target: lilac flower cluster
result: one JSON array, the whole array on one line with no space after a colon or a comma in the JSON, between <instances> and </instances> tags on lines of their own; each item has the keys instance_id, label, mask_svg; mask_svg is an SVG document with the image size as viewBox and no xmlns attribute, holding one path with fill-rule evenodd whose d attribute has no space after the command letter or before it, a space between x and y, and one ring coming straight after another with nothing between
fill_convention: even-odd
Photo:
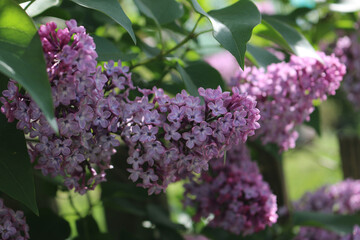
<instances>
[{"instance_id":1,"label":"lilac flower cluster","mask_svg":"<svg viewBox=\"0 0 360 240\"><path fill-rule=\"evenodd\" d=\"M277 209L276 196L271 193L269 186L262 178L256 163L251 161L248 151L245 144L241 144L227 153L226 164L223 159L215 159L210 162L210 172L203 172L199 178L192 178L189 184L185 184L186 194L185 205L194 207L197 214L193 217L195 221L199 221L201 217L206 218L213 216L209 223L210 227L220 227L233 233L246 235L263 230L266 226L270 226L277 221L278 216L276 213Z\"/></svg>"},{"instance_id":2,"label":"lilac flower cluster","mask_svg":"<svg viewBox=\"0 0 360 240\"><path fill-rule=\"evenodd\" d=\"M27 224L26 225L26 220L22 211L15 211L11 209L6 207L3 202L3 199L0 199L0 235L2 240L25 240L30 239L29 234L29 228Z\"/></svg>"},{"instance_id":3,"label":"lilac flower cluster","mask_svg":"<svg viewBox=\"0 0 360 240\"><path fill-rule=\"evenodd\" d=\"M139 90L143 93L143 97L138 97L133 101L129 101L122 106L123 110L122 122L123 126L122 136L130 148L128 162L133 166L129 170L131 180L135 182L141 178L140 187L149 188L149 194L158 193L165 189L167 185L194 172L198 173L208 169L208 161L213 158L223 156L224 152L240 141L245 142L248 136L254 135L254 130L259 128L258 120L260 116L255 102L245 94L240 94L238 88L233 88L232 93L222 91L220 87L214 90L199 88L199 93L205 101L202 106L200 97L189 96L184 89L173 98L164 94L163 90L155 87L151 90ZM150 93L154 97L150 100Z\"/></svg>"},{"instance_id":4,"label":"lilac flower cluster","mask_svg":"<svg viewBox=\"0 0 360 240\"><path fill-rule=\"evenodd\" d=\"M354 214L360 212L360 180L354 180L349 179L331 186L326 186L322 187L313 193L307 193L298 201L294 203L294 209L298 211L309 211L342 214ZM342 236L336 233L323 229L312 227L301 227L300 231L294 240L309 240L313 239L320 240L342 240ZM358 227L353 231L359 234Z\"/></svg>"},{"instance_id":5,"label":"lilac flower cluster","mask_svg":"<svg viewBox=\"0 0 360 240\"><path fill-rule=\"evenodd\" d=\"M116 87L118 89L132 88L131 78L127 68L121 66L120 61L117 67L112 61L105 65L104 73L101 67L97 67L95 47L93 40L85 31L83 27L78 27L75 20L66 21L67 28L57 30L56 23L48 23L40 27L39 32L47 65L48 76L50 81L56 117L59 128L59 135L56 135L35 103L27 93L21 93L15 81L9 81L7 90L3 91L1 112L7 116L9 122L18 120L17 128L23 130L25 134L35 140L27 142L31 160L36 162L36 168L41 170L44 175L63 176L67 187L83 194L89 189L93 189L99 183L105 180L105 170L111 167L110 162L111 156L115 153L115 149L120 143L111 132L116 132L121 110L112 90ZM127 93L116 93L119 98Z\"/></svg>"},{"instance_id":6,"label":"lilac flower cluster","mask_svg":"<svg viewBox=\"0 0 360 240\"><path fill-rule=\"evenodd\" d=\"M345 64L347 68L347 73L344 78L343 84L342 85L343 89L347 94L348 99L353 105L356 110L360 110L359 106L360 100L360 73L358 70L360 66L360 51L359 34L356 32L350 35L342 37L337 40L334 50L335 55L341 60L341 62Z\"/></svg>"},{"instance_id":7,"label":"lilac flower cluster","mask_svg":"<svg viewBox=\"0 0 360 240\"><path fill-rule=\"evenodd\" d=\"M294 128L305 121L309 121L309 115L314 111L313 100L325 100L328 95L334 95L336 89L338 89L341 81L345 73L345 67L334 55L328 56L322 53L318 53L324 63L321 63L315 59L292 56L289 63L283 62L269 65L266 70L253 67L238 72L229 85L239 86L241 92L247 92L249 96L253 96L256 100L262 116L260 121L261 127L257 132L257 136L260 136L263 143L274 143L278 145L282 151L295 147L295 142L298 137L298 133Z\"/></svg>"}]
</instances>

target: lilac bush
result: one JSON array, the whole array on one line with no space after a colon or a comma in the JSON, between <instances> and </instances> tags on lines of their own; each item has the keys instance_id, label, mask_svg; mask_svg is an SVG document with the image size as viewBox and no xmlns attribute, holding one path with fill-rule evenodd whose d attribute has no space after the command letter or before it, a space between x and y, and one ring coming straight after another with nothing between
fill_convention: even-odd
<instances>
[{"instance_id":1,"label":"lilac bush","mask_svg":"<svg viewBox=\"0 0 360 240\"><path fill-rule=\"evenodd\" d=\"M127 67L121 67L121 62L116 67L112 61L105 65L104 73L101 67L97 67L95 45L92 38L87 34L82 26L77 26L76 20L66 21L67 28L57 30L56 24L51 22L41 26L39 32L47 65L47 71L50 82L57 121L59 128L59 135L56 135L37 106L27 93L20 91L15 81L9 81L7 90L3 91L1 112L5 114L9 122L17 120L17 128L23 131L29 138L28 147L31 160L36 163L35 168L40 169L44 175L56 176L61 175L65 179L64 183L67 187L83 194L89 189L94 189L96 185L105 180L105 170L111 167L110 163L111 157L115 152L114 148L120 144L117 138L111 133L117 131L116 127L120 112L119 106L114 96L114 88L121 90L125 88L132 88L131 78ZM126 95L126 91L122 91L116 95L122 97Z\"/></svg>"},{"instance_id":2,"label":"lilac bush","mask_svg":"<svg viewBox=\"0 0 360 240\"><path fill-rule=\"evenodd\" d=\"M201 176L192 178L188 184L185 184L186 194L185 205L194 207L197 214L193 217L195 221L213 216L209 223L210 227L219 227L236 234L247 235L265 229L266 226L270 226L277 221L278 216L276 213L277 209L276 196L271 193L269 186L262 178L256 163L251 161L248 150L244 144L240 144L228 152L225 164L223 158L210 160L210 171L201 173Z\"/></svg>"},{"instance_id":3,"label":"lilac bush","mask_svg":"<svg viewBox=\"0 0 360 240\"><path fill-rule=\"evenodd\" d=\"M55 111L60 133L58 137L52 130L37 106L26 93L20 92L15 81L10 81L7 90L3 91L1 111L6 115L9 121L18 120L17 127L30 137L38 139L39 143L28 142L31 159L37 163L36 168L41 169L44 174L59 175L63 176L67 187L83 194L89 189L94 189L97 184L105 180L105 170L110 168L111 157L115 152L114 148L120 144L115 134L121 135L130 148L128 162L133 167L128 169L132 181L143 180L138 185L149 189L149 194L161 192L168 184L186 176L192 172L200 173L201 169L208 170L208 160L214 157L221 157L224 152L240 141L244 141L258 129L259 111L256 107L256 102L244 94L240 94L238 88L233 88L232 93L223 91L219 88L214 90L200 88L199 93L205 101L205 105L201 105L201 98L190 96L184 90L172 99L164 93L162 89L137 89L143 96L132 100L128 98L130 90L134 90L129 69L111 61L104 65L104 70L97 66L95 44L83 27L77 27L75 20L66 22L68 28L56 30L56 23L49 23L40 27L39 32L47 64L47 69L52 89Z\"/></svg>"},{"instance_id":4,"label":"lilac bush","mask_svg":"<svg viewBox=\"0 0 360 240\"><path fill-rule=\"evenodd\" d=\"M29 233L29 228L27 224L26 223L26 218L24 217L24 213L21 211L16 211L16 213L13 209L7 208L4 204L3 199L0 198L0 235L2 240L25 240L30 239Z\"/></svg>"},{"instance_id":5,"label":"lilac bush","mask_svg":"<svg viewBox=\"0 0 360 240\"><path fill-rule=\"evenodd\" d=\"M260 117L255 101L250 98L245 94L240 94L238 88L233 88L231 93L222 91L220 87L214 90L199 88L199 94L205 100L202 106L200 97L189 96L184 90L172 99L161 90L154 87L152 91L148 90L140 90L144 95L132 101L128 100L122 107L123 111L122 122L122 137L130 148L127 162L133 166L127 170L131 173L130 179L135 182L141 179L138 185L149 189L149 194L158 193L166 188L169 183L176 181L187 176L193 172L199 173L203 170L208 170L208 163L210 159L223 156L224 152L240 142L245 142L248 136L254 135L254 131L259 128L258 121Z\"/></svg>"},{"instance_id":6,"label":"lilac bush","mask_svg":"<svg viewBox=\"0 0 360 240\"><path fill-rule=\"evenodd\" d=\"M298 137L298 133L295 128L305 121L309 121L310 115L314 110L313 101L318 100L323 101L327 99L327 95L334 95L336 91L339 87L346 70L345 66L333 55L327 56L323 53L318 53L323 61L323 64L313 58L308 58L291 56L290 62L283 62L269 65L266 70L261 68L251 67L247 68L243 71L239 71L232 80L230 85L238 86L242 92L247 92L249 96L253 96L256 100L262 116L260 123L262 127L257 132L257 136L259 136L264 144L270 143L274 143L278 145L282 151L295 147L295 142Z\"/></svg>"},{"instance_id":7,"label":"lilac bush","mask_svg":"<svg viewBox=\"0 0 360 240\"><path fill-rule=\"evenodd\" d=\"M307 193L298 201L294 203L294 209L298 211L307 211L342 214L354 214L360 212L360 180L347 179L347 180L341 182L330 186L325 186L312 193ZM312 227L301 227L299 234L294 238L297 240L317 239L318 240L338 240L342 239L342 236L336 233L323 229ZM355 228L357 234L359 234L357 228Z\"/></svg>"}]
</instances>

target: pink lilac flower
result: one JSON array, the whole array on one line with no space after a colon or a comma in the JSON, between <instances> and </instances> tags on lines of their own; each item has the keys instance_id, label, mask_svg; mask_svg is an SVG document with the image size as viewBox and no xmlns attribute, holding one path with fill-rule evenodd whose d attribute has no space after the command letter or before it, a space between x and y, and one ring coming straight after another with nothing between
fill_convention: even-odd
<instances>
[{"instance_id":1,"label":"pink lilac flower","mask_svg":"<svg viewBox=\"0 0 360 240\"><path fill-rule=\"evenodd\" d=\"M127 170L131 173L130 177L134 182L140 180L138 185L149 189L149 193L158 193L166 188L168 184L190 175L194 172L198 173L208 169L208 161L213 157L223 157L224 152L240 142L246 141L247 137L253 135L260 126L257 121L260 119L259 110L255 107L257 103L245 94L240 94L239 89L234 88L232 92L223 92L221 88L213 89L207 89L199 88L199 93L204 99L205 105L200 105L200 97L189 96L184 90L173 98L166 95L162 90L155 87L151 90L138 89L144 95L137 97L133 100L121 101L123 114L120 120L121 129L123 138L130 148L129 153L131 159L127 161L133 166ZM242 117L242 125L236 124L235 118L239 113ZM143 160L134 164L133 157L140 158Z\"/></svg>"},{"instance_id":2,"label":"pink lilac flower","mask_svg":"<svg viewBox=\"0 0 360 240\"><path fill-rule=\"evenodd\" d=\"M195 208L196 213L193 217L194 221L198 221L202 218L207 218L212 215L213 219L209 221L209 226L214 227L219 227L236 234L246 235L263 230L266 226L270 226L276 222L278 217L276 213L277 209L276 196L271 193L269 186L262 178L256 163L251 161L248 150L244 144L240 144L227 152L226 164L223 158L210 160L210 165L211 171L207 172L202 172L199 177L192 177L189 183L185 184L185 205Z\"/></svg>"},{"instance_id":3,"label":"pink lilac flower","mask_svg":"<svg viewBox=\"0 0 360 240\"><path fill-rule=\"evenodd\" d=\"M359 105L360 101L360 74L358 70L360 66L360 46L358 30L350 35L339 38L336 43L334 50L335 55L341 60L341 62L345 64L347 68L347 72L344 78L343 84L342 85L342 89L346 92L348 100L352 103L353 106L358 112L360 109Z\"/></svg>"},{"instance_id":4,"label":"pink lilac flower","mask_svg":"<svg viewBox=\"0 0 360 240\"><path fill-rule=\"evenodd\" d=\"M97 67L95 45L92 38L85 32L85 28L77 25L75 20L66 21L67 29L57 29L56 23L49 23L41 26L38 32L42 43L55 109L55 114L59 128L59 135L55 134L39 109L29 95L18 90L17 83L9 81L7 90L3 91L1 112L7 116L9 122L17 120L17 127L22 130L32 138L38 138L39 143L29 142L28 147L32 162L36 163L35 168L41 170L43 174L49 174L53 176L59 175L64 177L64 183L67 187L83 194L89 189L93 189L101 182L105 181L105 170L111 167L110 163L111 157L115 152L115 147L121 143L111 132L116 132L120 113L118 100L114 101L114 93L119 97L126 97L129 90L133 88L131 80L131 75L125 67L110 61L103 72L101 66ZM114 90L118 86L122 88L127 87L128 90Z\"/></svg>"},{"instance_id":5,"label":"pink lilac flower","mask_svg":"<svg viewBox=\"0 0 360 240\"><path fill-rule=\"evenodd\" d=\"M1 239L6 240L25 240L30 239L29 232L29 228L27 224L26 225L26 220L22 211L15 211L11 209L6 207L3 202L3 199L0 198L0 235Z\"/></svg>"},{"instance_id":6,"label":"pink lilac flower","mask_svg":"<svg viewBox=\"0 0 360 240\"><path fill-rule=\"evenodd\" d=\"M360 210L360 180L347 179L347 180L328 186L324 186L312 193L306 193L301 199L294 203L294 209L297 211L308 211L341 214L345 215L348 214L357 214ZM359 227L355 226L353 238L350 235L343 237L339 234L328 230L312 227L301 227L299 232L295 238L295 240L316 240L339 240L356 239L360 234Z\"/></svg>"},{"instance_id":7,"label":"pink lilac flower","mask_svg":"<svg viewBox=\"0 0 360 240\"><path fill-rule=\"evenodd\" d=\"M262 116L260 120L261 128L257 131L257 135L264 144L270 143L274 143L278 145L282 151L295 147L295 142L298 137L298 133L295 128L304 122L310 120L310 115L314 110L313 101L318 100L325 101L328 95L333 95L339 87L346 70L344 65L333 55L327 56L323 53L318 53L324 63L320 63L317 59L291 56L290 62L283 62L269 65L266 70L253 67L247 68L243 71L239 71L235 77L231 81L230 85L239 87L241 92L245 92L256 100ZM237 112L237 124L241 125L243 115Z\"/></svg>"}]
</instances>

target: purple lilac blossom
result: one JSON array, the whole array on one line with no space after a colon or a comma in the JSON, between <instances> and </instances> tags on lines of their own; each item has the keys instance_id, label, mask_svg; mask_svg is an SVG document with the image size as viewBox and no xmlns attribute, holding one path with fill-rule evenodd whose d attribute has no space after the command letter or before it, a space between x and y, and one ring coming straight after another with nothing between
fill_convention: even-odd
<instances>
[{"instance_id":1,"label":"purple lilac blossom","mask_svg":"<svg viewBox=\"0 0 360 240\"><path fill-rule=\"evenodd\" d=\"M337 40L334 50L335 55L339 58L341 62L347 66L347 73L344 78L342 86L342 89L346 92L348 100L352 103L353 107L358 111L360 110L360 74L359 70L360 64L360 50L359 35L357 31L349 36L345 36Z\"/></svg>"},{"instance_id":2,"label":"purple lilac blossom","mask_svg":"<svg viewBox=\"0 0 360 240\"><path fill-rule=\"evenodd\" d=\"M214 227L219 227L236 234L246 235L263 230L266 226L270 226L276 222L278 217L277 212L276 196L271 193L269 186L262 178L256 163L250 160L250 156L245 144L240 144L227 152L226 164L223 158L210 160L210 171L206 172L202 172L201 176L191 178L190 183L185 184L185 205L190 206L195 208L196 214L193 218L196 222L203 218L207 218L212 215L213 219L209 221L209 226Z\"/></svg>"},{"instance_id":3,"label":"purple lilac blossom","mask_svg":"<svg viewBox=\"0 0 360 240\"><path fill-rule=\"evenodd\" d=\"M11 209L6 207L3 202L3 199L0 198L0 236L2 240L25 240L30 239L29 232L29 228L27 224L26 223L26 218L24 217L24 213L21 211L15 211Z\"/></svg>"},{"instance_id":4,"label":"purple lilac blossom","mask_svg":"<svg viewBox=\"0 0 360 240\"><path fill-rule=\"evenodd\" d=\"M313 100L326 100L327 95L334 95L346 71L345 65L343 65L335 55L328 56L320 52L319 55L323 61L323 64L313 58L308 58L291 56L290 62L283 62L269 65L266 70L261 68L251 67L237 73L230 83L231 86L238 86L242 92L246 92L256 100L262 116L260 120L261 127L256 134L262 140L263 144L274 143L278 145L282 151L295 147L295 142L298 137L298 132L294 129L305 121L310 121L310 114L314 111Z\"/></svg>"},{"instance_id":5,"label":"purple lilac blossom","mask_svg":"<svg viewBox=\"0 0 360 240\"><path fill-rule=\"evenodd\" d=\"M55 114L59 128L59 135L55 134L38 107L27 93L23 93L19 90L15 81L9 81L8 89L3 92L1 112L5 114L9 122L18 120L17 127L32 138L37 138L40 142L28 141L28 149L32 161L36 163L35 168L40 169L44 175L59 176L64 176L64 184L70 189L74 188L76 192L83 194L89 189L93 189L101 182L105 181L105 170L110 168L111 156L115 153L115 149L120 143L112 133L117 131L117 122L120 112L120 104L114 103L114 86L132 88L131 76L126 67L122 67L120 61L116 67L112 61L105 66L106 70L102 72L101 66L97 67L95 45L92 38L85 32L85 28L77 25L75 20L66 21L67 28L57 30L56 24L51 22L41 26L38 32L40 36L47 65L47 71L50 82L55 110ZM119 97L126 97L127 91L117 92L115 94Z\"/></svg>"},{"instance_id":6,"label":"purple lilac blossom","mask_svg":"<svg viewBox=\"0 0 360 240\"><path fill-rule=\"evenodd\" d=\"M301 199L294 203L294 209L297 211L306 211L341 214L354 214L360 212L360 180L347 179L347 180L338 183L330 186L324 186L312 193L306 193ZM334 232L320 228L310 227L301 227L299 233L294 239L297 240L339 240L352 239L350 235L344 237ZM354 236L359 235L359 227L354 227Z\"/></svg>"},{"instance_id":7,"label":"purple lilac blossom","mask_svg":"<svg viewBox=\"0 0 360 240\"><path fill-rule=\"evenodd\" d=\"M154 87L152 91L142 89L143 96L131 101L122 102L123 115L120 119L123 138L130 148L129 153L132 166L129 170L131 173L130 177L134 182L139 180L138 185L148 189L149 194L158 193L165 190L168 184L186 177L194 172L198 173L208 169L208 162L211 158L223 156L224 152L240 142L245 142L248 136L254 135L254 131L260 127L258 123L260 116L255 102L245 94L240 94L238 88L233 88L232 93L222 91L220 87L216 89L207 89L199 88L199 94L204 98L205 104L200 106L200 98L191 96L184 90L172 99L161 90ZM140 157L142 161L133 161ZM240 118L242 124L237 124Z\"/></svg>"}]
</instances>

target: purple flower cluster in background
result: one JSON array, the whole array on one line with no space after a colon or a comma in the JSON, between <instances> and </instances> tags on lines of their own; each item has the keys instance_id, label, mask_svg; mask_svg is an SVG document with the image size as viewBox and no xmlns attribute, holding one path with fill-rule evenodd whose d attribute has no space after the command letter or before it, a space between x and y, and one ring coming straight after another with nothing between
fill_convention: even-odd
<instances>
[{"instance_id":1,"label":"purple flower cluster in background","mask_svg":"<svg viewBox=\"0 0 360 240\"><path fill-rule=\"evenodd\" d=\"M321 63L313 58L308 58L292 56L289 63L283 62L269 65L266 70L253 67L238 72L236 76L231 81L230 85L239 87L242 92L247 92L249 96L253 96L256 100L262 116L260 121L261 127L257 132L257 136L260 136L263 143L274 143L278 145L282 151L295 147L295 142L298 137L298 133L295 129L296 126L310 119L310 114L314 111L313 100L326 100L327 95L334 95L346 71L345 66L333 55L327 56L323 53L318 53L324 63Z\"/></svg>"},{"instance_id":2,"label":"purple flower cluster in background","mask_svg":"<svg viewBox=\"0 0 360 240\"><path fill-rule=\"evenodd\" d=\"M112 90L116 87L121 90L125 88L132 88L131 75L127 73L128 69L121 67L120 61L117 67L112 61L105 65L106 71L102 72L102 68L97 66L95 47L93 40L85 31L84 27L78 27L75 20L66 21L67 28L56 30L57 26L52 22L41 26L38 32L43 46L55 109L55 114L59 128L59 135L56 135L35 103L27 93L23 93L18 89L16 81L9 81L7 90L3 91L1 112L5 114L9 122L18 120L17 128L23 131L30 138L39 140L39 142L29 141L28 146L31 160L36 162L36 168L41 170L44 175L63 176L67 187L83 194L89 189L94 189L97 184L105 180L105 170L111 167L110 163L111 157L115 152L114 148L121 143L111 133L116 131L121 110ZM126 92L117 93L117 98L126 96Z\"/></svg>"},{"instance_id":3,"label":"purple flower cluster in background","mask_svg":"<svg viewBox=\"0 0 360 240\"><path fill-rule=\"evenodd\" d=\"M192 178L188 184L185 184L185 192L186 194L185 205L194 207L197 214L193 217L195 221L199 221L201 217L206 218L213 217L208 226L215 227L219 227L236 234L248 235L262 230L276 222L278 217L276 213L277 210L276 197L270 190L269 185L263 180L256 163L251 161L248 151L245 144L240 144L227 153L226 164L223 158L211 160L209 172L203 172L199 178Z\"/></svg>"},{"instance_id":4,"label":"purple flower cluster in background","mask_svg":"<svg viewBox=\"0 0 360 240\"><path fill-rule=\"evenodd\" d=\"M149 188L149 194L161 192L170 183L185 177L193 172L199 173L208 169L208 163L210 159L223 156L224 152L241 141L245 142L248 136L254 135L254 131L260 127L258 123L260 116L255 102L245 94L240 94L238 88L233 88L232 93L222 91L220 87L216 90L199 88L199 94L204 98L204 104L201 104L201 98L190 96L184 90L172 99L161 90L154 87L152 91L148 90L141 90L144 95L122 105L123 111L122 123L123 127L122 136L130 148L128 162L133 166L129 170L131 180L135 182L141 179L139 185L145 188ZM154 95L151 100L149 94Z\"/></svg>"},{"instance_id":5,"label":"purple flower cluster in background","mask_svg":"<svg viewBox=\"0 0 360 240\"><path fill-rule=\"evenodd\" d=\"M353 106L356 110L360 110L360 70L359 72L360 64L360 51L359 34L356 32L351 35L342 37L337 40L336 45L334 49L334 53L341 61L341 62L345 64L347 68L347 73L344 78L342 86L343 90L347 93L347 97L349 101L353 104Z\"/></svg>"},{"instance_id":6,"label":"purple flower cluster in background","mask_svg":"<svg viewBox=\"0 0 360 240\"><path fill-rule=\"evenodd\" d=\"M348 179L344 181L330 186L325 186L312 193L307 193L298 201L294 203L294 209L298 211L307 211L342 214L354 214L360 212L360 180L354 180ZM333 240L352 239L351 236L346 236L342 238L342 236L334 232L319 228L311 227L301 227L299 232L295 239L296 240ZM359 236L359 227L354 227L354 240L357 233Z\"/></svg>"},{"instance_id":7,"label":"purple flower cluster in background","mask_svg":"<svg viewBox=\"0 0 360 240\"><path fill-rule=\"evenodd\" d=\"M11 209L6 207L3 202L3 199L0 198L0 235L1 239L6 240L25 240L30 239L29 234L29 228L27 224L26 225L26 220L22 211L15 211Z\"/></svg>"}]
</instances>

